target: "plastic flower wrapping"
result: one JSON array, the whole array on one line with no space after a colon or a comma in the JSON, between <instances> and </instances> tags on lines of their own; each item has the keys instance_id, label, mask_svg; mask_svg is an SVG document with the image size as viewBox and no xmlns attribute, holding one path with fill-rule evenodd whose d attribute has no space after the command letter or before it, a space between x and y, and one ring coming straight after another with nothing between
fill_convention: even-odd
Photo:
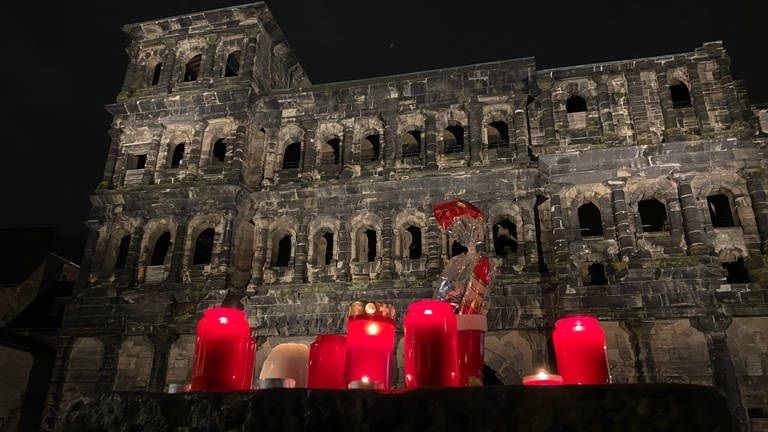
<instances>
[{"instance_id":1,"label":"plastic flower wrapping","mask_svg":"<svg viewBox=\"0 0 768 432\"><path fill-rule=\"evenodd\" d=\"M452 257L440 276L435 295L436 299L450 303L453 308L455 314L486 314L489 306L489 297L495 270L487 255L478 251L477 246L483 242L483 223L484 215L479 209L470 203L462 200L450 200L434 206L433 211L435 217L442 228L448 230L450 237L456 240L467 248L468 252Z\"/></svg>"}]
</instances>

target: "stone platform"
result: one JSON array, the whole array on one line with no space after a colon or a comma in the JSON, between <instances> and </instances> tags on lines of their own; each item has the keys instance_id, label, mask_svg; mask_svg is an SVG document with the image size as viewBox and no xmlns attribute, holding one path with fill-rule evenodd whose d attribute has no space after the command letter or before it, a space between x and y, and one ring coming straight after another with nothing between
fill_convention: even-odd
<instances>
[{"instance_id":1,"label":"stone platform","mask_svg":"<svg viewBox=\"0 0 768 432\"><path fill-rule=\"evenodd\" d=\"M73 404L60 425L60 431L380 431L552 431L736 431L724 397L713 387L673 384L641 385L575 386L549 387L495 386L449 389L427 389L412 391L397 391L387 394L362 390L339 391L298 389L275 389L247 392L170 394L138 392L108 393L94 399L81 399Z\"/></svg>"}]
</instances>

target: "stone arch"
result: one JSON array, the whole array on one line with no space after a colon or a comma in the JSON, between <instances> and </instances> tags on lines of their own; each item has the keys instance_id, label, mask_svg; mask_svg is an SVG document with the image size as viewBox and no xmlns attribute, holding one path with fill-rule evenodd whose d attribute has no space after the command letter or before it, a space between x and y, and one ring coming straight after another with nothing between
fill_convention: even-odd
<instances>
[{"instance_id":1,"label":"stone arch","mask_svg":"<svg viewBox=\"0 0 768 432\"><path fill-rule=\"evenodd\" d=\"M108 272L124 268L130 243L136 240L132 236L133 229L130 224L120 223L113 227L106 242L103 261L101 267L103 271ZM128 238L127 245L125 239Z\"/></svg>"},{"instance_id":2,"label":"stone arch","mask_svg":"<svg viewBox=\"0 0 768 432\"><path fill-rule=\"evenodd\" d=\"M206 51L207 46L205 40L201 38L195 38L180 41L177 45L176 50L176 69L175 74L177 82L194 81L201 78L201 76L204 72L200 67L203 63L203 55ZM191 60L199 56L197 63L197 74L196 79L193 80L187 79L188 66Z\"/></svg>"},{"instance_id":3,"label":"stone arch","mask_svg":"<svg viewBox=\"0 0 768 432\"><path fill-rule=\"evenodd\" d=\"M497 238L500 234L500 229L494 228L506 220L514 224L515 233L510 232L508 233L501 231L501 235L514 235L514 240L517 245L517 251L506 258L511 258L515 256L521 256L525 242L524 227L521 212L517 203L509 201L503 201L495 204L491 207L488 213L488 224L486 228L487 250L491 252L494 256L501 257L497 252L496 248Z\"/></svg>"},{"instance_id":4,"label":"stone arch","mask_svg":"<svg viewBox=\"0 0 768 432\"><path fill-rule=\"evenodd\" d=\"M214 229L213 242L211 252L211 262L209 264L213 267L216 263L218 254L220 251L220 240L223 232L225 219L222 215L216 214L209 214L205 215L197 215L191 218L188 225L188 229L184 247L184 262L186 268L194 265L194 257L197 240L202 233L208 229Z\"/></svg>"},{"instance_id":5,"label":"stone arch","mask_svg":"<svg viewBox=\"0 0 768 432\"><path fill-rule=\"evenodd\" d=\"M289 124L282 127L278 134L278 142L281 143L278 147L275 156L275 172L279 171L283 169L300 169L304 157L306 145L304 141L305 137L305 130L295 124ZM293 163L287 167L285 166L286 148L295 143L299 143L299 157L295 164Z\"/></svg>"},{"instance_id":6,"label":"stone arch","mask_svg":"<svg viewBox=\"0 0 768 432\"><path fill-rule=\"evenodd\" d=\"M489 149L509 147L512 141L510 136L513 129L513 117L509 114L513 110L505 107L506 109L495 108L497 109L484 113L483 120L483 130L482 137L484 145Z\"/></svg>"},{"instance_id":7,"label":"stone arch","mask_svg":"<svg viewBox=\"0 0 768 432\"><path fill-rule=\"evenodd\" d=\"M469 132L468 128L469 124L467 113L463 110L459 109L451 109L439 113L436 118L438 145L439 155L458 154L462 154L466 152L469 140Z\"/></svg>"},{"instance_id":8,"label":"stone arch","mask_svg":"<svg viewBox=\"0 0 768 432\"><path fill-rule=\"evenodd\" d=\"M533 357L533 351L530 344L526 339L521 331L513 330L509 331L491 331L487 333L485 341L485 364L497 373L498 377L502 380L505 385L516 384L522 384L522 377L534 370Z\"/></svg>"},{"instance_id":9,"label":"stone arch","mask_svg":"<svg viewBox=\"0 0 768 432\"><path fill-rule=\"evenodd\" d=\"M214 165L227 162L231 158L232 150L232 141L235 137L237 126L232 118L223 118L209 121L202 138L201 145L201 156L200 161L201 165ZM219 161L215 158L218 156L216 152L218 143L223 143L223 158Z\"/></svg>"},{"instance_id":10,"label":"stone arch","mask_svg":"<svg viewBox=\"0 0 768 432\"><path fill-rule=\"evenodd\" d=\"M705 335L693 327L688 319L680 319L678 320L655 320L650 335L650 345L657 375L656 381L663 382L712 385L713 379L710 357Z\"/></svg>"},{"instance_id":11,"label":"stone arch","mask_svg":"<svg viewBox=\"0 0 768 432\"><path fill-rule=\"evenodd\" d=\"M63 411L66 410L73 401L79 397L85 395L90 395L95 393L99 378L99 372L103 364L104 348L103 344L98 338L92 337L79 337L74 339L68 359L67 364L67 369L65 381L62 387L62 397L58 407Z\"/></svg>"},{"instance_id":12,"label":"stone arch","mask_svg":"<svg viewBox=\"0 0 768 432\"><path fill-rule=\"evenodd\" d=\"M425 117L423 113L418 111L400 115L397 120L397 139L401 157L406 159L411 158L420 158L424 151L425 141ZM413 139L409 138L409 135L413 137Z\"/></svg>"},{"instance_id":13,"label":"stone arch","mask_svg":"<svg viewBox=\"0 0 768 432\"><path fill-rule=\"evenodd\" d=\"M370 256L374 257L373 261L380 259L382 255L382 221L380 217L368 211L364 211L354 216L350 223L351 243L351 261L362 262L371 261ZM375 233L375 254L370 248L372 247L368 231Z\"/></svg>"},{"instance_id":14,"label":"stone arch","mask_svg":"<svg viewBox=\"0 0 768 432\"><path fill-rule=\"evenodd\" d=\"M313 266L319 266L330 265L336 260L338 260L339 252L339 242L340 220L334 216L328 215L319 215L314 218L310 224L309 235L308 262ZM330 253L328 250L328 239L323 235L327 233L332 234ZM330 262L326 259L330 256Z\"/></svg>"},{"instance_id":15,"label":"stone arch","mask_svg":"<svg viewBox=\"0 0 768 432\"><path fill-rule=\"evenodd\" d=\"M385 148L384 131L383 121L376 117L363 117L355 120L354 131L354 139L355 145L360 154L362 164L369 163L381 160L386 151L391 151ZM374 140L366 139L372 136L378 136L378 152L374 151L375 144Z\"/></svg>"},{"instance_id":16,"label":"stone arch","mask_svg":"<svg viewBox=\"0 0 768 432\"><path fill-rule=\"evenodd\" d=\"M146 336L127 336L121 345L118 355L116 373L113 390L118 391L146 391L148 388L150 376L152 368L152 361L154 353L154 348L152 344Z\"/></svg>"},{"instance_id":17,"label":"stone arch","mask_svg":"<svg viewBox=\"0 0 768 432\"><path fill-rule=\"evenodd\" d=\"M650 180L633 182L626 187L627 194L627 205L629 210L633 213L635 217L631 218L634 228L635 233L643 233L642 222L640 215L638 206L640 201L655 199L665 206L667 217L667 233L671 227L670 213L674 210L679 210L679 205L676 186L674 182L666 177L662 179Z\"/></svg>"},{"instance_id":18,"label":"stone arch","mask_svg":"<svg viewBox=\"0 0 768 432\"><path fill-rule=\"evenodd\" d=\"M414 240L412 232L408 231L409 226L419 228L418 249L419 260L425 258L428 254L427 232L428 226L427 222L429 218L422 212L413 208L407 208L398 213L395 217L393 222L394 234L394 249L396 258L405 259L410 259L413 254L413 244Z\"/></svg>"},{"instance_id":19,"label":"stone arch","mask_svg":"<svg viewBox=\"0 0 768 432\"><path fill-rule=\"evenodd\" d=\"M700 208L703 222L709 221L708 225L714 226L712 223L709 204L706 198L713 195L722 194L726 196L733 221L733 227L742 227L746 229L757 228L754 224L754 214L752 209L751 202L745 180L737 174L714 175L709 174L705 176L696 176L691 181L691 186Z\"/></svg>"},{"instance_id":20,"label":"stone arch","mask_svg":"<svg viewBox=\"0 0 768 432\"><path fill-rule=\"evenodd\" d=\"M189 160L191 148L190 144L193 140L194 132L192 126L186 125L173 124L167 126L161 140L161 144L159 148L157 159L158 163L158 169L171 167L173 161L174 151L179 144L185 144L184 150L181 158L186 161Z\"/></svg>"},{"instance_id":21,"label":"stone arch","mask_svg":"<svg viewBox=\"0 0 768 432\"><path fill-rule=\"evenodd\" d=\"M292 267L295 259L296 245L296 223L289 217L283 216L272 222L269 226L269 236L267 240L267 251L266 261L270 267ZM288 258L286 263L285 258L280 256L281 241L285 242L286 236L290 236L290 249Z\"/></svg>"},{"instance_id":22,"label":"stone arch","mask_svg":"<svg viewBox=\"0 0 768 432\"><path fill-rule=\"evenodd\" d=\"M151 261L157 240L162 235L167 232L170 236L171 246L175 240L177 224L172 218L168 217L160 219L152 219L145 224L144 231L144 236L141 245L141 251L139 259L140 267L143 268L151 265ZM164 260L164 266L170 266L171 247L169 247Z\"/></svg>"},{"instance_id":23,"label":"stone arch","mask_svg":"<svg viewBox=\"0 0 768 432\"><path fill-rule=\"evenodd\" d=\"M163 59L166 49L161 46L157 47L151 47L143 50L137 58L136 63L141 69L143 72L141 80L138 84L138 87L142 88L151 87L159 84L160 74L163 68Z\"/></svg>"},{"instance_id":24,"label":"stone arch","mask_svg":"<svg viewBox=\"0 0 768 432\"><path fill-rule=\"evenodd\" d=\"M339 122L324 122L318 124L315 138L316 162L317 166L321 166L326 162L335 165L341 162L341 155L343 151L343 144L344 128ZM327 158L332 156L335 162L331 163ZM331 143L337 139L335 149Z\"/></svg>"}]
</instances>

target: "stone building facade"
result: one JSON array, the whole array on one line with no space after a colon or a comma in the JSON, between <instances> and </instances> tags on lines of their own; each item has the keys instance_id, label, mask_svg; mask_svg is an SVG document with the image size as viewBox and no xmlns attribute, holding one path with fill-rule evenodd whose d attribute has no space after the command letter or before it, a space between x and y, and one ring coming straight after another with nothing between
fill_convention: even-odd
<instances>
[{"instance_id":1,"label":"stone building facade","mask_svg":"<svg viewBox=\"0 0 768 432\"><path fill-rule=\"evenodd\" d=\"M489 374L510 385L541 366L554 367L549 337L555 319L574 312L594 314L605 324L611 372L616 383L679 382L712 385L722 389L741 424L768 431L768 270L768 199L765 175L768 127L765 107L750 106L743 84L731 77L729 58L721 42L709 42L688 53L542 70L529 58L312 86L264 3L258 3L128 25L130 61L121 93L107 109L114 117L104 178L93 195L90 228L79 284L66 312L49 399L50 418L78 396L113 390L165 390L168 384L188 382L196 322L204 308L223 303L244 306L258 341L257 370L272 346L287 341L310 342L316 333L343 331L348 303L357 299L388 299L402 315L409 301L433 295L433 282L449 258L462 251L431 216L431 205L450 198L468 199L487 213L485 250L497 264L485 357Z\"/></svg>"}]
</instances>

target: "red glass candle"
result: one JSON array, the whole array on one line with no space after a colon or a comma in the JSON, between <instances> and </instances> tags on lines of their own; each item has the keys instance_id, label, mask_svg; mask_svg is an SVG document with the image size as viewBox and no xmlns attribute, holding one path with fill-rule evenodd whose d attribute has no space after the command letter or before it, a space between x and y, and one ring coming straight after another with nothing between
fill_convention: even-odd
<instances>
[{"instance_id":1,"label":"red glass candle","mask_svg":"<svg viewBox=\"0 0 768 432\"><path fill-rule=\"evenodd\" d=\"M191 391L225 391L251 389L255 343L250 336L250 328L244 311L231 308L213 308L205 311L197 327L197 334L192 372Z\"/></svg>"},{"instance_id":2,"label":"red glass candle","mask_svg":"<svg viewBox=\"0 0 768 432\"><path fill-rule=\"evenodd\" d=\"M345 362L346 336L337 334L319 334L310 346L307 388L314 388L337 389L343 389L347 388L347 383L345 380Z\"/></svg>"},{"instance_id":3,"label":"red glass candle","mask_svg":"<svg viewBox=\"0 0 768 432\"><path fill-rule=\"evenodd\" d=\"M553 341L556 357L558 372L562 377L565 384L610 384L610 378L607 359L605 334L597 319L591 316L572 316L556 321L553 336Z\"/></svg>"},{"instance_id":4,"label":"red glass candle","mask_svg":"<svg viewBox=\"0 0 768 432\"><path fill-rule=\"evenodd\" d=\"M525 376L522 381L524 386L556 386L563 385L563 379L561 375L548 374L546 371L542 370L534 375Z\"/></svg>"},{"instance_id":5,"label":"red glass candle","mask_svg":"<svg viewBox=\"0 0 768 432\"><path fill-rule=\"evenodd\" d=\"M395 330L394 319L394 310L391 305L378 302L354 302L350 308L347 325L347 335L345 355L345 381L347 385L351 382L358 381L374 383L376 389L389 389L391 385L391 371L394 346L394 336Z\"/></svg>"},{"instance_id":6,"label":"red glass candle","mask_svg":"<svg viewBox=\"0 0 768 432\"><path fill-rule=\"evenodd\" d=\"M412 303L409 307L404 319L404 329L405 383L407 388L457 386L459 385L457 334L456 317L450 304L445 302L433 300L420 300Z\"/></svg>"},{"instance_id":7,"label":"red glass candle","mask_svg":"<svg viewBox=\"0 0 768 432\"><path fill-rule=\"evenodd\" d=\"M483 376L482 372L484 363L484 341L487 328L487 319L485 315L473 314L456 316L458 333L457 332L458 363L460 380L460 385L464 386L473 385L482 385L483 380Z\"/></svg>"}]
</instances>

